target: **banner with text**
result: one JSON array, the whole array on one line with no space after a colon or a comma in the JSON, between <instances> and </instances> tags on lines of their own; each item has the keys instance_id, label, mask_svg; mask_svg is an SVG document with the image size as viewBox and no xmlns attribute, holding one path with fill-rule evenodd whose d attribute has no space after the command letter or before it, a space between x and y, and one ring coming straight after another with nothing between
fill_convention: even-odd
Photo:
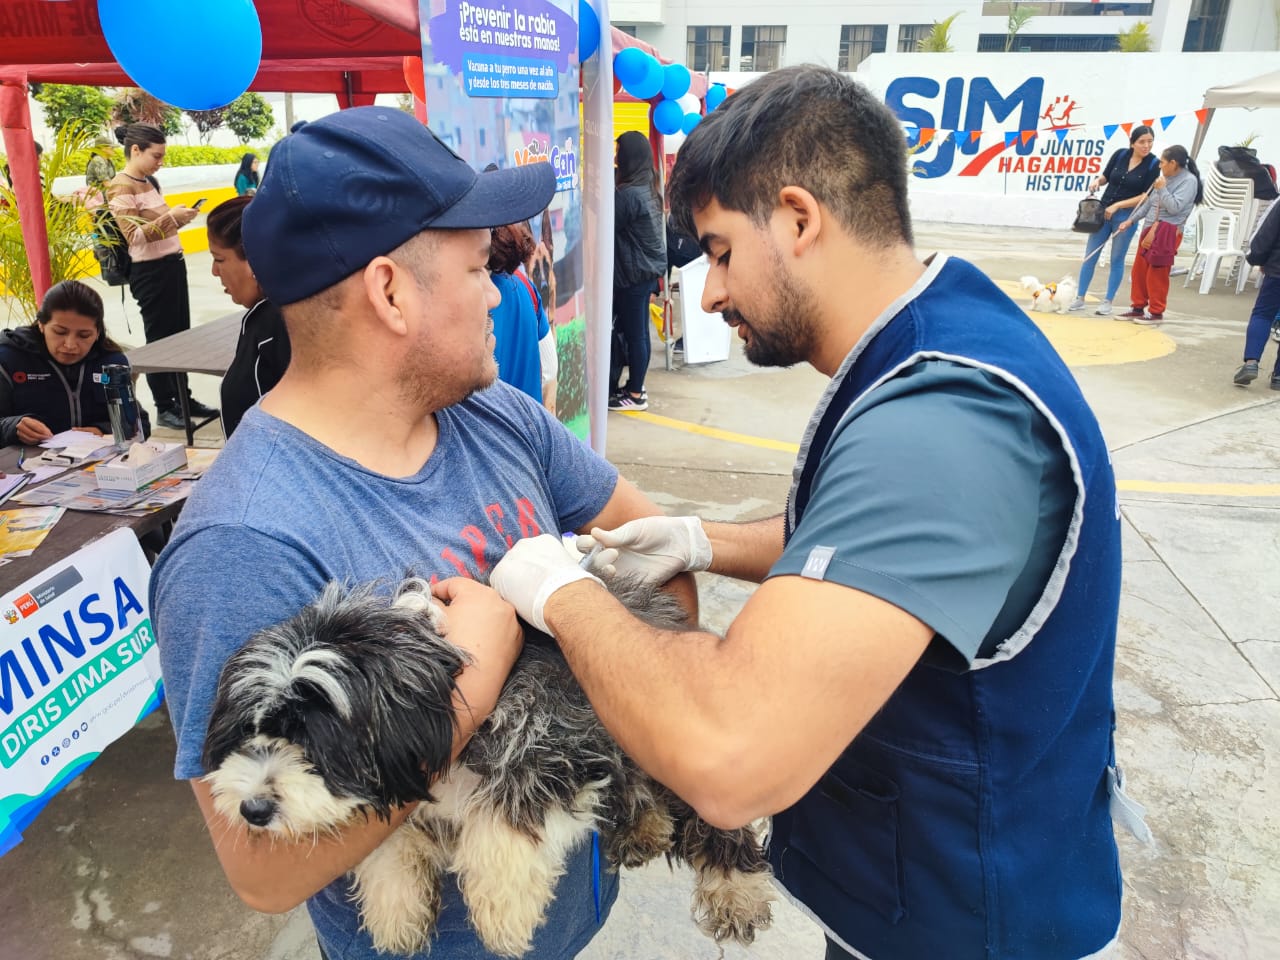
<instances>
[{"instance_id":1,"label":"banner with text","mask_svg":"<svg viewBox=\"0 0 1280 960\"><path fill-rule=\"evenodd\" d=\"M56 793L92 763L107 746L127 732L159 704L162 694L159 660L147 607L150 568L132 530L118 530L49 568L0 599L0 749L0 855L21 841L21 833Z\"/></svg>"},{"instance_id":2,"label":"banner with text","mask_svg":"<svg viewBox=\"0 0 1280 960\"><path fill-rule=\"evenodd\" d=\"M439 138L478 170L494 163L500 168L535 163L551 163L557 178L557 191L550 205L529 223L538 245L524 268L537 288L556 336L559 365L556 415L581 438L589 433L585 285L583 267L582 195L577 6L574 0L419 0L428 123Z\"/></svg>"}]
</instances>

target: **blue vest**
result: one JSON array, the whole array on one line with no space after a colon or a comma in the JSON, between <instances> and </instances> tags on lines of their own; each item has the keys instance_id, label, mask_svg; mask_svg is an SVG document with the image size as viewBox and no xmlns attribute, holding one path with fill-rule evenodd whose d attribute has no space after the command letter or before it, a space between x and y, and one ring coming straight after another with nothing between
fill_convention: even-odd
<instances>
[{"instance_id":1,"label":"blue vest","mask_svg":"<svg viewBox=\"0 0 1280 960\"><path fill-rule=\"evenodd\" d=\"M1066 366L1027 316L970 263L938 258L900 311L875 325L844 360L810 426L813 436L802 449L788 506L787 537L801 524L817 470L833 430L843 418L860 416L858 400L876 385L920 359L945 359L982 368L1008 381L1055 425L1072 463L1078 490L1070 531L1049 582L1027 622L988 659L959 674L919 663L828 772L797 804L774 817L769 853L780 883L844 946L873 960L1076 960L1102 948L1113 938L1120 921L1121 879L1109 808L1108 769L1114 765L1112 679L1120 587L1120 531L1113 471L1099 427Z\"/></svg>"}]
</instances>

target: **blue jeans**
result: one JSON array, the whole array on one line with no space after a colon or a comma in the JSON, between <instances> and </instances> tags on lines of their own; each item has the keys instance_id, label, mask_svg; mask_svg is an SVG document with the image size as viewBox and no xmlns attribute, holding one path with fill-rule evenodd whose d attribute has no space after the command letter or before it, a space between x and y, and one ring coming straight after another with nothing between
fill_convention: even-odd
<instances>
[{"instance_id":1,"label":"blue jeans","mask_svg":"<svg viewBox=\"0 0 1280 960\"><path fill-rule=\"evenodd\" d=\"M621 387L637 397L644 391L645 379L651 356L649 303L655 282L651 279L630 287L615 288L613 298L614 328L625 351L614 350L611 357L610 384L615 393ZM622 366L628 369L628 383L620 384Z\"/></svg>"},{"instance_id":2,"label":"blue jeans","mask_svg":"<svg viewBox=\"0 0 1280 960\"><path fill-rule=\"evenodd\" d=\"M1262 356L1272 325L1280 311L1280 278L1264 274L1247 327L1244 354L1245 360L1260 360ZM1277 355L1276 373L1280 376L1280 355Z\"/></svg>"},{"instance_id":3,"label":"blue jeans","mask_svg":"<svg viewBox=\"0 0 1280 960\"><path fill-rule=\"evenodd\" d=\"M1097 232L1089 235L1086 244L1085 259L1081 267L1078 280L1078 297L1083 298L1088 291L1100 253L1095 256L1091 256L1105 244L1108 238L1112 239L1106 301L1114 301L1124 279L1127 250L1138 228L1137 224L1122 232L1115 229L1126 217L1130 211L1119 211L1109 219L1104 220L1103 225Z\"/></svg>"}]
</instances>

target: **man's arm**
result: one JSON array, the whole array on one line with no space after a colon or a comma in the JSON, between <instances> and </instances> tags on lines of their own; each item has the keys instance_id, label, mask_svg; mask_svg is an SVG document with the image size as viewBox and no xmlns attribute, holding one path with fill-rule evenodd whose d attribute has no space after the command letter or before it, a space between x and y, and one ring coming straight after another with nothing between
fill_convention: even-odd
<instances>
[{"instance_id":1,"label":"man's arm","mask_svg":"<svg viewBox=\"0 0 1280 960\"><path fill-rule=\"evenodd\" d=\"M712 546L712 561L708 569L712 572L760 584L782 554L784 545L784 519L782 514L765 519L746 523L701 523Z\"/></svg>"},{"instance_id":2,"label":"man's arm","mask_svg":"<svg viewBox=\"0 0 1280 960\"><path fill-rule=\"evenodd\" d=\"M609 731L640 766L693 805L713 825L731 829L791 805L812 787L889 697L925 651L934 630L902 610L864 592L828 582L785 576L771 579L756 591L723 639L712 634L662 631L641 623L598 585L584 580L553 593L542 611L575 673Z\"/></svg>"}]
</instances>

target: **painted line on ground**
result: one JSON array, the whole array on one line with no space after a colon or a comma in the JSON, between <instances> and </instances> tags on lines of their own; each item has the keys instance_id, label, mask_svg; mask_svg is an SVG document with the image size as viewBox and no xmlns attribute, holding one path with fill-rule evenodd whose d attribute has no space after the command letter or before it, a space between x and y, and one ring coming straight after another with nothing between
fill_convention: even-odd
<instances>
[{"instance_id":1,"label":"painted line on ground","mask_svg":"<svg viewBox=\"0 0 1280 960\"><path fill-rule=\"evenodd\" d=\"M1251 484L1243 483L1199 483L1164 481L1119 480L1116 488L1121 492L1175 494L1212 497L1280 497L1280 484L1268 483ZM754 436L707 426L647 412L635 411L622 411L626 417L658 426L732 443L793 454L799 451L798 444Z\"/></svg>"}]
</instances>

